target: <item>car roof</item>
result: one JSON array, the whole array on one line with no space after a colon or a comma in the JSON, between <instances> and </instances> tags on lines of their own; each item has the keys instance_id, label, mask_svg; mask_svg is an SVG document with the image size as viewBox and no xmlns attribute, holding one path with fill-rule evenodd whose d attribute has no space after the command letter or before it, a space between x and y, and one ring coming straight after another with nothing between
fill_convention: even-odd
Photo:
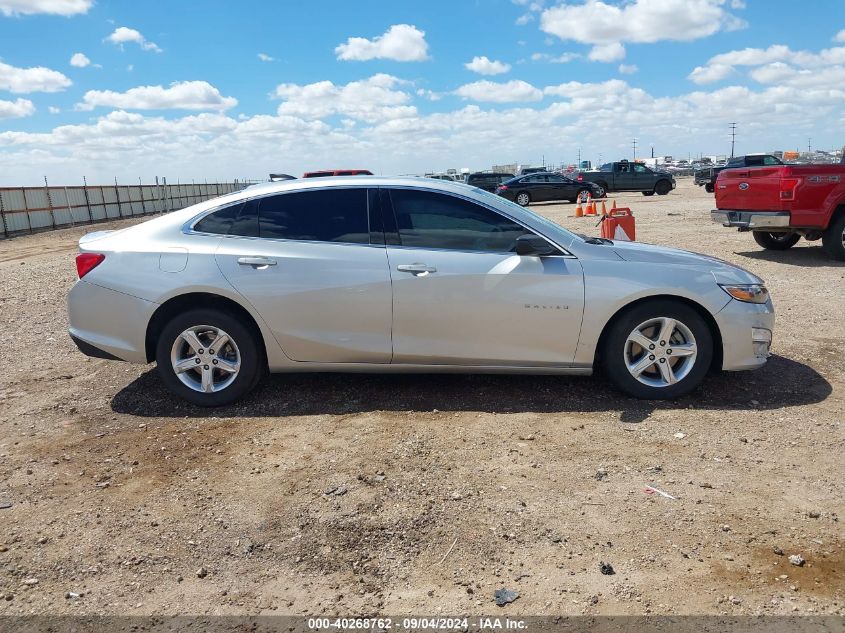
<instances>
[{"instance_id":1,"label":"car roof","mask_svg":"<svg viewBox=\"0 0 845 633\"><path fill-rule=\"evenodd\" d=\"M464 193L475 188L458 181L416 177L414 176L398 176L392 177L368 175L360 175L352 179L345 176L332 176L261 183L253 185L242 191L245 197L261 196L283 192L340 187L380 187L401 186Z\"/></svg>"}]
</instances>

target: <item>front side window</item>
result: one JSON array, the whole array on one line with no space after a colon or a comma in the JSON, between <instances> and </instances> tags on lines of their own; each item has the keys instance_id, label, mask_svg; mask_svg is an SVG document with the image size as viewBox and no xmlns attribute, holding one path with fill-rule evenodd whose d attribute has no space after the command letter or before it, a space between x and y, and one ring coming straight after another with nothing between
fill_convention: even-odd
<instances>
[{"instance_id":1,"label":"front side window","mask_svg":"<svg viewBox=\"0 0 845 633\"><path fill-rule=\"evenodd\" d=\"M472 251L515 252L517 237L532 233L515 222L493 211L472 202L448 195L425 191L393 189L390 194L396 217L401 245L411 247Z\"/></svg>"},{"instance_id":2,"label":"front side window","mask_svg":"<svg viewBox=\"0 0 845 633\"><path fill-rule=\"evenodd\" d=\"M783 164L775 157L773 156L765 156L763 160L763 164L766 166L771 166Z\"/></svg>"},{"instance_id":3,"label":"front side window","mask_svg":"<svg viewBox=\"0 0 845 633\"><path fill-rule=\"evenodd\" d=\"M634 164L633 168L635 172L640 173L649 173L650 171L648 168L643 165L639 164Z\"/></svg>"},{"instance_id":4,"label":"front side window","mask_svg":"<svg viewBox=\"0 0 845 633\"><path fill-rule=\"evenodd\" d=\"M261 238L369 244L369 230L367 206L367 192L366 188L344 189L332 189L305 191L276 195L261 199L259 207L259 233Z\"/></svg>"}]
</instances>

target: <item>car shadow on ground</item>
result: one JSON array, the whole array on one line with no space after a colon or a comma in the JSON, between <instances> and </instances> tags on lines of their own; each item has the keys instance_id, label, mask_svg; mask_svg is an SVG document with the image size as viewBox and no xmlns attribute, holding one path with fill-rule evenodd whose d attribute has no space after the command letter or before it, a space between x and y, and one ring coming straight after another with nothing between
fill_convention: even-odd
<instances>
[{"instance_id":1,"label":"car shadow on ground","mask_svg":"<svg viewBox=\"0 0 845 633\"><path fill-rule=\"evenodd\" d=\"M845 267L845 262L835 260L828 256L820 246L805 246L784 251L760 250L741 252L736 252L736 255L757 260L762 260L786 265L806 267Z\"/></svg>"},{"instance_id":2,"label":"car shadow on ground","mask_svg":"<svg viewBox=\"0 0 845 633\"><path fill-rule=\"evenodd\" d=\"M417 411L515 413L619 412L622 422L642 422L655 410L695 409L726 410L766 410L817 403L826 399L832 391L831 385L811 367L775 354L764 368L754 372L724 372L708 377L702 386L691 395L675 401L642 401L622 395L600 374L590 377L515 375L414 374L276 374L268 377L250 394L238 403L221 408L202 408L189 404L170 394L164 387L154 369L147 371L114 396L111 407L114 412L144 417L279 417L314 415L347 415L375 411L398 412Z\"/></svg>"}]
</instances>

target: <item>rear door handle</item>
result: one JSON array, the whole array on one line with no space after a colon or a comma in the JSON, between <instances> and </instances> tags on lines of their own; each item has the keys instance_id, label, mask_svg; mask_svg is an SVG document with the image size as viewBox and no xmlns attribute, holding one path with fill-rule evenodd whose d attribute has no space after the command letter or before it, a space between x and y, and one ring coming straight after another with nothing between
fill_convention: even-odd
<instances>
[{"instance_id":1,"label":"rear door handle","mask_svg":"<svg viewBox=\"0 0 845 633\"><path fill-rule=\"evenodd\" d=\"M436 267L430 266L420 263L413 263L415 264L401 265L396 266L398 271L410 273L416 276L423 276L428 274L437 272Z\"/></svg>"},{"instance_id":2,"label":"rear door handle","mask_svg":"<svg viewBox=\"0 0 845 633\"><path fill-rule=\"evenodd\" d=\"M237 261L239 265L248 265L257 268L261 268L269 266L274 266L278 263L271 258L263 257L240 257Z\"/></svg>"}]
</instances>

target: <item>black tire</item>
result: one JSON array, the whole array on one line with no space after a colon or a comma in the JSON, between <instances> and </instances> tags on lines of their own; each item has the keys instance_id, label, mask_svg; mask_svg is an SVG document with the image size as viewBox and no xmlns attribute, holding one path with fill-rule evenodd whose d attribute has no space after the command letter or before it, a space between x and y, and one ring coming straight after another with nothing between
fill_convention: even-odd
<instances>
[{"instance_id":1,"label":"black tire","mask_svg":"<svg viewBox=\"0 0 845 633\"><path fill-rule=\"evenodd\" d=\"M782 251L790 248L796 244L801 238L800 234L787 232L775 232L753 231L753 237L757 244L765 249Z\"/></svg>"},{"instance_id":2,"label":"black tire","mask_svg":"<svg viewBox=\"0 0 845 633\"><path fill-rule=\"evenodd\" d=\"M655 185L654 192L660 195L667 195L672 189L671 183L666 180L659 180Z\"/></svg>"},{"instance_id":3,"label":"black tire","mask_svg":"<svg viewBox=\"0 0 845 633\"><path fill-rule=\"evenodd\" d=\"M526 191L521 191L516 194L515 199L516 203L523 207L527 207L531 202L531 198L530 194Z\"/></svg>"},{"instance_id":4,"label":"black tire","mask_svg":"<svg viewBox=\"0 0 845 633\"><path fill-rule=\"evenodd\" d=\"M714 193L715 189L715 188L714 184L710 183L704 184L704 188L707 193Z\"/></svg>"},{"instance_id":5,"label":"black tire","mask_svg":"<svg viewBox=\"0 0 845 633\"><path fill-rule=\"evenodd\" d=\"M641 193L645 196L653 196L655 192L653 190L651 191L644 191Z\"/></svg>"},{"instance_id":6,"label":"black tire","mask_svg":"<svg viewBox=\"0 0 845 633\"><path fill-rule=\"evenodd\" d=\"M577 194L576 201L580 200L581 201L588 201L594 199L592 192L592 190L587 188L582 188L584 189L579 190Z\"/></svg>"},{"instance_id":7,"label":"black tire","mask_svg":"<svg viewBox=\"0 0 845 633\"><path fill-rule=\"evenodd\" d=\"M599 182L594 183L599 186L603 191L605 195L610 191L606 182L602 181L597 181Z\"/></svg>"},{"instance_id":8,"label":"black tire","mask_svg":"<svg viewBox=\"0 0 845 633\"><path fill-rule=\"evenodd\" d=\"M227 405L237 400L254 388L264 374L265 361L263 347L259 345L259 336L240 319L227 311L209 308L200 308L177 315L164 327L156 344L156 359L159 373L164 384L174 394L196 405L211 407ZM234 343L235 348L228 344L225 349L231 354L236 348L240 358L240 367L233 381L218 391L206 392L196 390L186 385L178 376L172 365L171 352L182 333L195 326L208 326L224 331ZM189 381L201 382L202 369L183 371ZM222 381L226 373L219 369L211 368L211 373ZM217 354L224 354L222 350L204 349L203 353L208 354L213 351ZM214 363L213 356L204 357L199 361L207 360ZM191 358L197 358L195 352Z\"/></svg>"},{"instance_id":9,"label":"black tire","mask_svg":"<svg viewBox=\"0 0 845 633\"><path fill-rule=\"evenodd\" d=\"M601 364L606 374L619 389L634 397L644 399L674 399L685 395L697 388L707 374L713 359L713 334L702 316L693 308L679 301L668 299L656 299L638 304L619 315L604 334L601 343ZM626 356L629 352L626 345L629 336L639 325L661 318L670 318L684 326L691 334L695 341L697 355L693 357L680 357L668 355L672 342L667 346L659 346L659 336L655 337L656 358L652 354L650 360L658 361L646 368L641 375L645 381L661 381L660 358L665 360L664 366L684 374L676 383L663 386L650 385L640 381L628 369ZM684 334L679 330L673 332L675 345L683 344ZM637 349L638 354L651 352L643 347L631 345L630 351ZM691 365L685 365L691 359Z\"/></svg>"},{"instance_id":10,"label":"black tire","mask_svg":"<svg viewBox=\"0 0 845 633\"><path fill-rule=\"evenodd\" d=\"M824 250L831 258L843 261L845 261L845 213L840 213L840 215L834 219L826 231L822 234L822 245Z\"/></svg>"}]
</instances>

